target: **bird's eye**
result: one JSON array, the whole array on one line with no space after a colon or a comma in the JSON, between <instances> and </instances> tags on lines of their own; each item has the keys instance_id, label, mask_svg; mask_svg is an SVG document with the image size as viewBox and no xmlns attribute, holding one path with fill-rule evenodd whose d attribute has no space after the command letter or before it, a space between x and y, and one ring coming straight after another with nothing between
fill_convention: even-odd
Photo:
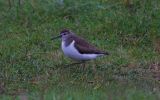
<instances>
[{"instance_id":1,"label":"bird's eye","mask_svg":"<svg viewBox=\"0 0 160 100\"><path fill-rule=\"evenodd\" d=\"M66 31L64 34L63 32L63 35L67 35Z\"/></svg>"}]
</instances>

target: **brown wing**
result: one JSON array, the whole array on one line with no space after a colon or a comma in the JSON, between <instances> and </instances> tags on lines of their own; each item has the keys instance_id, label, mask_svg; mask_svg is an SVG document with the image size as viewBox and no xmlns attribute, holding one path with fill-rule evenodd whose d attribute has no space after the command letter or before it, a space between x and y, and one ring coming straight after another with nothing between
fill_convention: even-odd
<instances>
[{"instance_id":1,"label":"brown wing","mask_svg":"<svg viewBox=\"0 0 160 100\"><path fill-rule=\"evenodd\" d=\"M94 54L104 54L108 55L108 53L107 52L103 52L103 51L97 49L96 47L91 44L90 44L82 38L72 35L72 38L74 38L76 42L75 41L75 46L78 50L80 53L85 54L83 53ZM81 42L82 41L84 42Z\"/></svg>"}]
</instances>

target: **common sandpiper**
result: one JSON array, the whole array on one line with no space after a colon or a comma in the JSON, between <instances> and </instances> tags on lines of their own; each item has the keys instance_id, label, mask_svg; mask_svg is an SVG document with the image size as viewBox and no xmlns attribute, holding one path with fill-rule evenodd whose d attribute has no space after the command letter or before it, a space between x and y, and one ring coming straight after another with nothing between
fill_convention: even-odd
<instances>
[{"instance_id":1,"label":"common sandpiper","mask_svg":"<svg viewBox=\"0 0 160 100\"><path fill-rule=\"evenodd\" d=\"M109 53L98 49L96 47L89 43L84 39L78 36L69 30L67 29L62 30L60 33L61 34L57 36L52 38L52 40L59 38L61 38L62 42L61 41L61 46L62 50L66 56L74 60L79 61L85 61L94 59L101 56L108 55L109 55Z\"/></svg>"}]
</instances>

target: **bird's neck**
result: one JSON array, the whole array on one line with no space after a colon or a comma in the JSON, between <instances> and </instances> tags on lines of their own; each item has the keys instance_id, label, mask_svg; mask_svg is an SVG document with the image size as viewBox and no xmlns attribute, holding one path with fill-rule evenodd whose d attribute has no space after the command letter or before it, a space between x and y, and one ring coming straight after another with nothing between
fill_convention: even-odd
<instances>
[{"instance_id":1,"label":"bird's neck","mask_svg":"<svg viewBox=\"0 0 160 100\"><path fill-rule=\"evenodd\" d=\"M72 36L67 36L69 37L62 38L62 42L63 42L65 46L69 46L73 41L74 40Z\"/></svg>"}]
</instances>

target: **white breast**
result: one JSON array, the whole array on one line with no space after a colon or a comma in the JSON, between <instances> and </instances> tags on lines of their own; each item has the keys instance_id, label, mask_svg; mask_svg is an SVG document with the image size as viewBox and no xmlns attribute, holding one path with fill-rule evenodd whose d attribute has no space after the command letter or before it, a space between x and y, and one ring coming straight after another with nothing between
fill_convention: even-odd
<instances>
[{"instance_id":1,"label":"white breast","mask_svg":"<svg viewBox=\"0 0 160 100\"><path fill-rule=\"evenodd\" d=\"M66 47L64 42L63 40L61 46L64 53L64 54L70 58L74 59L75 60L87 60L94 59L98 56L103 55L101 54L81 54L77 51L79 50L76 50L76 48L74 46L75 41L73 40L71 44L67 46Z\"/></svg>"}]
</instances>

